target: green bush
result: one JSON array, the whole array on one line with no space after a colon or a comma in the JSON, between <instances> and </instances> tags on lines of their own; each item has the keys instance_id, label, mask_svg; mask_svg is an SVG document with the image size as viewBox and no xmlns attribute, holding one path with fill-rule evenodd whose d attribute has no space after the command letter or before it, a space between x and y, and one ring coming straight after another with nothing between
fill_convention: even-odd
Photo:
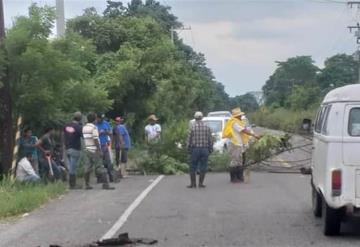
<instances>
[{"instance_id":1,"label":"green bush","mask_svg":"<svg viewBox=\"0 0 360 247\"><path fill-rule=\"evenodd\" d=\"M140 158L137 162L138 168L142 170L145 174L154 174L152 173L168 175L183 174L188 172L188 165L177 160L171 157L166 155L156 156L151 156L147 155Z\"/></svg>"},{"instance_id":2,"label":"green bush","mask_svg":"<svg viewBox=\"0 0 360 247\"><path fill-rule=\"evenodd\" d=\"M209 170L213 172L222 172L227 171L228 168L231 160L229 154L226 152L222 153L216 152L209 156Z\"/></svg>"}]
</instances>

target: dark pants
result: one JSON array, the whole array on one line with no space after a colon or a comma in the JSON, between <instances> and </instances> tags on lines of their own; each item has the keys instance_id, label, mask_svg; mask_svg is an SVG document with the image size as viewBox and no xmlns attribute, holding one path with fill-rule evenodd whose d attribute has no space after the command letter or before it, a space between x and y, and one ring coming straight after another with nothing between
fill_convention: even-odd
<instances>
[{"instance_id":1,"label":"dark pants","mask_svg":"<svg viewBox=\"0 0 360 247\"><path fill-rule=\"evenodd\" d=\"M120 162L125 164L127 163L127 159L128 149L126 148L121 148L123 149L117 148L115 149L116 159L116 165L119 166L120 164Z\"/></svg>"},{"instance_id":2,"label":"dark pants","mask_svg":"<svg viewBox=\"0 0 360 247\"><path fill-rule=\"evenodd\" d=\"M113 182L114 180L114 172L113 165L111 159L110 148L106 145L104 145L100 148L102 149L103 157L103 164L107 171L109 178L110 182Z\"/></svg>"},{"instance_id":3,"label":"dark pants","mask_svg":"<svg viewBox=\"0 0 360 247\"><path fill-rule=\"evenodd\" d=\"M198 171L202 172L206 172L208 167L208 160L209 152L208 148L193 148L191 152L191 161L190 172L193 173L197 172Z\"/></svg>"}]
</instances>

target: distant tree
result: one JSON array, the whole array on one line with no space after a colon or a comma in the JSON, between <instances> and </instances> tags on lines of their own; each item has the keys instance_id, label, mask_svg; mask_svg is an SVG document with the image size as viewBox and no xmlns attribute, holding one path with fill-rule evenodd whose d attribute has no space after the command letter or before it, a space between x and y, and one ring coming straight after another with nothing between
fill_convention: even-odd
<instances>
[{"instance_id":1,"label":"distant tree","mask_svg":"<svg viewBox=\"0 0 360 247\"><path fill-rule=\"evenodd\" d=\"M254 95L249 93L243 95L232 97L234 98L230 98L230 104L231 108L240 107L245 112L253 112L259 109L259 105Z\"/></svg>"},{"instance_id":2,"label":"distant tree","mask_svg":"<svg viewBox=\"0 0 360 247\"><path fill-rule=\"evenodd\" d=\"M289 107L288 102L293 89L295 86L308 85L316 85L316 75L319 70L314 64L314 63L310 56L300 56L291 58L284 62L277 62L278 66L274 73L270 77L263 87L263 89L265 100L265 104L269 106L274 105L282 107Z\"/></svg>"},{"instance_id":3,"label":"distant tree","mask_svg":"<svg viewBox=\"0 0 360 247\"><path fill-rule=\"evenodd\" d=\"M358 74L359 62L355 61L354 57L349 55L343 54L339 54L328 58L325 62L325 67L318 76L319 85L323 93L325 93L334 88L342 86L349 84L358 83Z\"/></svg>"}]
</instances>

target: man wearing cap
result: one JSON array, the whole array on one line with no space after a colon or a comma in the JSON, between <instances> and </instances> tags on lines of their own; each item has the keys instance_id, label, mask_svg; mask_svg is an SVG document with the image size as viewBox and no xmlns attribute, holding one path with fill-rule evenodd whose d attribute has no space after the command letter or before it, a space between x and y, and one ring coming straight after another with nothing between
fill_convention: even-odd
<instances>
[{"instance_id":1,"label":"man wearing cap","mask_svg":"<svg viewBox=\"0 0 360 247\"><path fill-rule=\"evenodd\" d=\"M224 131L228 128L230 128L231 134L230 138L229 153L231 157L230 168L229 170L231 182L244 182L243 171L243 155L245 148L248 144L250 137L255 137L253 138L259 139L260 137L250 130L246 129L246 122L242 119L245 114L239 107L232 110L232 116L226 125Z\"/></svg>"},{"instance_id":2,"label":"man wearing cap","mask_svg":"<svg viewBox=\"0 0 360 247\"><path fill-rule=\"evenodd\" d=\"M213 143L212 139L211 130L208 126L206 126L202 120L204 115L200 112L196 112L194 116L195 122L191 126L189 130L187 141L187 147L189 152L191 156L190 175L190 184L187 188L196 188L196 173L199 169L200 173L199 180L199 188L203 188L206 186L203 184L208 165L208 158L209 154L213 151Z\"/></svg>"},{"instance_id":3,"label":"man wearing cap","mask_svg":"<svg viewBox=\"0 0 360 247\"><path fill-rule=\"evenodd\" d=\"M160 139L161 131L161 126L157 123L158 119L154 114L153 114L148 117L148 125L146 125L145 130L145 138L147 143L150 143L156 141Z\"/></svg>"},{"instance_id":4,"label":"man wearing cap","mask_svg":"<svg viewBox=\"0 0 360 247\"><path fill-rule=\"evenodd\" d=\"M76 184L76 175L77 167L79 162L81 151L82 124L81 126L82 115L80 112L76 112L73 117L73 121L65 125L63 131L63 138L66 152L67 164L69 168L69 185L70 189L79 189L82 187Z\"/></svg>"},{"instance_id":5,"label":"man wearing cap","mask_svg":"<svg viewBox=\"0 0 360 247\"><path fill-rule=\"evenodd\" d=\"M130 149L131 145L131 141L130 136L124 123L123 124L124 120L120 117L116 117L115 119L116 125L113 129L113 137L115 145L116 157L116 164L119 168L120 165L121 177L125 177L127 176L126 172L127 156L128 150Z\"/></svg>"}]
</instances>

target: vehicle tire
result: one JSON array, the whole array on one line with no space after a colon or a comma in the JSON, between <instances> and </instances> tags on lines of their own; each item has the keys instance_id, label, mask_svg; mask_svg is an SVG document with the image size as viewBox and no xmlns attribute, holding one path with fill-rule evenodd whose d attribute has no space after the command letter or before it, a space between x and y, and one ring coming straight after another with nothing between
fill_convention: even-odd
<instances>
[{"instance_id":1,"label":"vehicle tire","mask_svg":"<svg viewBox=\"0 0 360 247\"><path fill-rule=\"evenodd\" d=\"M321 217L322 213L322 198L320 194L318 193L314 187L313 185L312 188L312 207L313 213L315 217Z\"/></svg>"},{"instance_id":2,"label":"vehicle tire","mask_svg":"<svg viewBox=\"0 0 360 247\"><path fill-rule=\"evenodd\" d=\"M339 235L341 226L341 222L343 213L343 211L340 207L340 209L336 209L329 207L325 201L325 199L322 204L323 204L322 209L323 223L323 227L324 235L329 236L334 236Z\"/></svg>"}]
</instances>

